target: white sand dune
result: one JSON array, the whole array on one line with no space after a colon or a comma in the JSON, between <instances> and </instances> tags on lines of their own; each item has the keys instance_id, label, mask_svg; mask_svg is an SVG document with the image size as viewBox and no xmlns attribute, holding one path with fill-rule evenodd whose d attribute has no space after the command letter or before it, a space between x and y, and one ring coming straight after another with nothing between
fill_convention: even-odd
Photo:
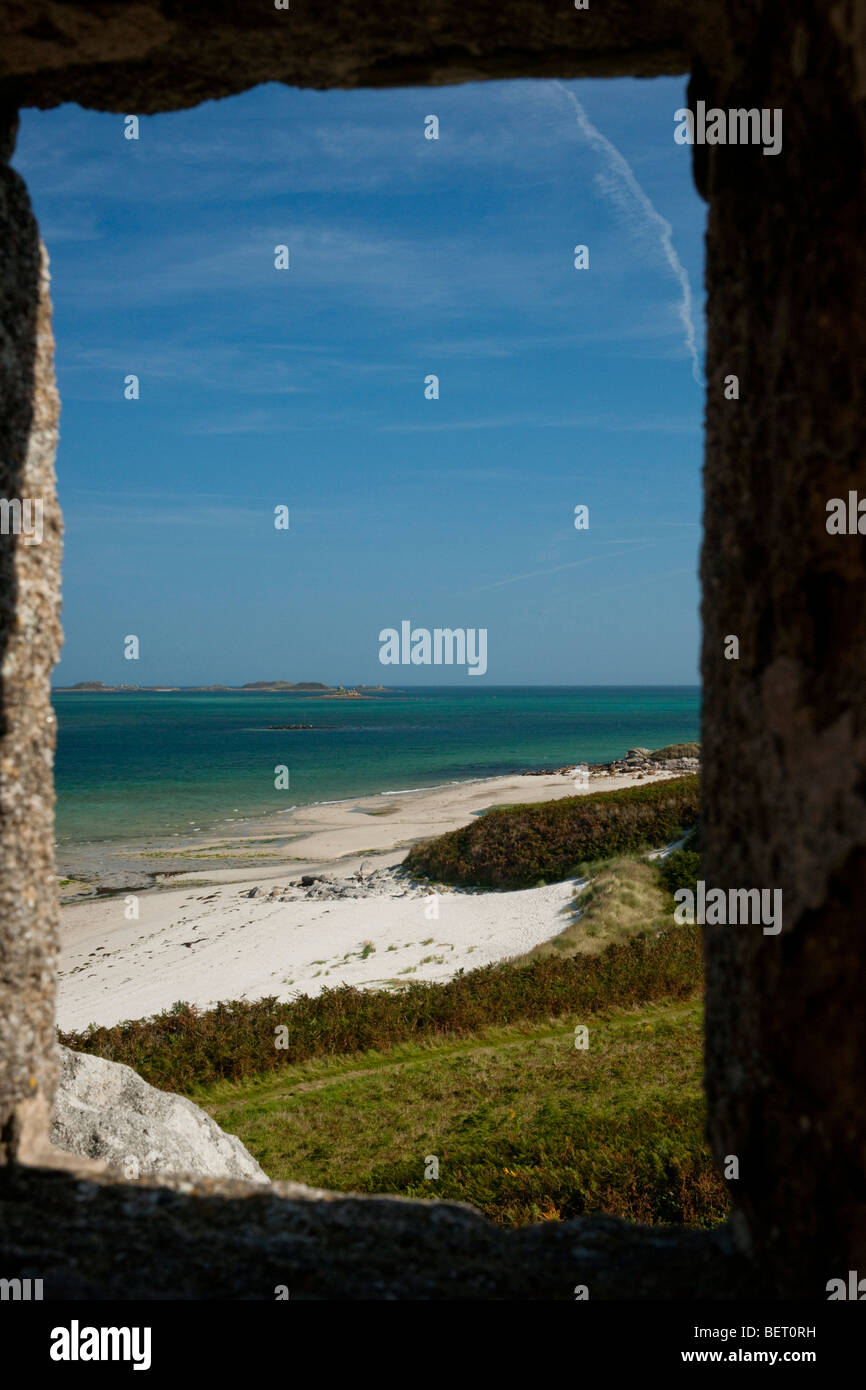
<instances>
[{"instance_id":1,"label":"white sand dune","mask_svg":"<svg viewBox=\"0 0 866 1390\"><path fill-rule=\"evenodd\" d=\"M525 951L559 931L574 890L569 882L543 888L481 895L443 894L438 899L439 920L428 920L432 900L423 897L281 903L243 898L236 889L223 888L207 903L200 892L142 897L139 922L122 922L122 899L101 902L89 911L89 925L71 929L76 943L65 946L58 1009L61 1028L81 1028L92 1022L106 1024L152 1014L181 999L204 1007L220 999L309 994L340 984L365 985L450 978L459 968L471 968ZM365 957L365 942L375 947Z\"/></svg>"},{"instance_id":2,"label":"white sand dune","mask_svg":"<svg viewBox=\"0 0 866 1390\"><path fill-rule=\"evenodd\" d=\"M203 868L172 878L173 887L138 893L138 920L125 920L125 895L70 904L62 910L61 953L57 1014L60 1027L71 1029L147 1016L183 1000L206 1008L219 1000L312 994L339 984L369 985L450 978L455 972L517 955L554 936L566 923L574 891L571 881L517 892L440 892L435 902L397 880L389 889L390 896L285 901L269 896L275 887L284 888L303 874L324 872L345 880L364 864L364 873L398 866L412 842L468 823L478 811L502 802L529 802L576 794L570 776L552 775L506 777L302 809L280 825L291 837L291 859L282 870ZM632 783L629 775L595 779L586 790L612 789ZM260 895L247 896L253 884ZM204 874L212 887L200 886Z\"/></svg>"}]
</instances>

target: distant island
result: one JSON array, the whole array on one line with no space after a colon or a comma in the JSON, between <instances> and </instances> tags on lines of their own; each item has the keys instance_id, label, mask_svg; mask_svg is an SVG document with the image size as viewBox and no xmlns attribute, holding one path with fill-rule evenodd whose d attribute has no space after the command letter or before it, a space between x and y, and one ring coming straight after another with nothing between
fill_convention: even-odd
<instances>
[{"instance_id":1,"label":"distant island","mask_svg":"<svg viewBox=\"0 0 866 1390\"><path fill-rule=\"evenodd\" d=\"M394 693L382 685L372 686L360 684L348 687L342 686L333 687L320 682L305 682L293 683L280 680L251 682L238 687L219 685L180 687L125 685L108 685L98 681L82 681L68 687L54 687L54 693L243 693L265 693L311 695L329 699L364 699L376 694Z\"/></svg>"}]
</instances>

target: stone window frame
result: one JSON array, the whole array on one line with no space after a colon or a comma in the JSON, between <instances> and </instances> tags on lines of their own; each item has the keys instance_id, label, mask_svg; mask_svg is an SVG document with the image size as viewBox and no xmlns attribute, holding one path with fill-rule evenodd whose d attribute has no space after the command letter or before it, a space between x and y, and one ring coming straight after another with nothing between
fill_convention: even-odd
<instances>
[{"instance_id":1,"label":"stone window frame","mask_svg":"<svg viewBox=\"0 0 866 1390\"><path fill-rule=\"evenodd\" d=\"M0 1198L4 1223L4 1268L48 1272L65 1295L135 1297L149 1280L202 1297L248 1296L257 1279L293 1284L309 1297L400 1296L570 1297L584 1260L600 1297L723 1297L750 1287L774 1297L826 1298L826 1280L866 1266L863 974L866 925L858 904L866 879L866 759L864 562L859 536L830 536L824 522L827 501L863 486L866 317L861 309L866 233L866 24L855 0L816 5L810 0L592 0L587 11L547 0L435 0L425 9L402 0L370 14L324 0L312 12L257 9L239 26L232 0L167 0L0 3L0 26L7 34L0 71L0 496L44 498L44 543L4 537L0 552ZM48 272L24 182L10 167L19 108L71 102L124 114L175 110L272 80L303 87L432 86L487 78L690 75L688 104L784 110L784 151L769 160L758 147L694 147L693 176L707 204L707 380L702 607L704 870L708 883L783 888L785 925L779 937L722 926L705 930L708 1134L717 1160L739 1157L731 1221L720 1232L651 1232L604 1218L504 1232L450 1204L350 1198L277 1183L268 1194L213 1181L129 1185L50 1149L47 1138L55 1079L54 1016L58 909L53 863L51 672L58 654L61 528L52 478L59 406L53 373ZM168 1270L153 1248L172 1239L182 1248ZM731 372L740 378L740 401L726 401L722 383ZM739 661L722 656L727 635L739 636ZM254 1235L255 1255L224 1260ZM139 1261L117 1264L118 1243Z\"/></svg>"}]
</instances>

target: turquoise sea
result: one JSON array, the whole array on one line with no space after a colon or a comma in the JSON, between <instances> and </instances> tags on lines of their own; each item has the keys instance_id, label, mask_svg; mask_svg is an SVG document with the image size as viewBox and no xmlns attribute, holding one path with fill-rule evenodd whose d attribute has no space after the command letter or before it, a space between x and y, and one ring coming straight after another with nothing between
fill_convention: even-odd
<instances>
[{"instance_id":1,"label":"turquoise sea","mask_svg":"<svg viewBox=\"0 0 866 1390\"><path fill-rule=\"evenodd\" d=\"M140 838L224 828L228 820L287 810L292 806L576 763L609 761L634 746L657 747L699 738L700 696L699 687L488 687L484 689L413 687L365 700L338 700L270 694L204 693L119 694L54 694L59 736L56 761L57 837L60 844ZM289 789L274 790L275 766L289 768ZM311 723L313 730L268 730L268 724Z\"/></svg>"}]
</instances>

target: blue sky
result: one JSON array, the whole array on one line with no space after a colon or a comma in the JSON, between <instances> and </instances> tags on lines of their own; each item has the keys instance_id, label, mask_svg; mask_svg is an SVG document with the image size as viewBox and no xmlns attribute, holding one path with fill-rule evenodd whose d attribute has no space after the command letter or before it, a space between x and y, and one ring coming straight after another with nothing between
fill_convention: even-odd
<instances>
[{"instance_id":1,"label":"blue sky","mask_svg":"<svg viewBox=\"0 0 866 1390\"><path fill-rule=\"evenodd\" d=\"M381 666L378 631L401 624L488 629L488 684L696 683L702 394L682 312L686 276L698 351L703 362L703 206L691 182L690 151L673 143L673 112L685 102L682 79L567 82L519 81L434 89L319 93L270 86L186 112L141 119L139 141L124 140L124 117L64 108L24 113L15 164L26 177L50 254L62 413L58 471L66 528L63 655L54 682L227 683L272 679L434 684L467 680L455 670ZM141 660L123 660L123 637L139 635ZM589 245L590 270L574 270L573 247ZM140 376L140 400L124 400L126 374ZM589 530L574 530L575 505L590 506ZM289 245L290 270L274 269L275 245ZM274 529L275 506L291 508L290 530ZM439 116L440 140L424 139L426 115ZM439 375L440 399L425 400L424 380Z\"/></svg>"}]
</instances>

